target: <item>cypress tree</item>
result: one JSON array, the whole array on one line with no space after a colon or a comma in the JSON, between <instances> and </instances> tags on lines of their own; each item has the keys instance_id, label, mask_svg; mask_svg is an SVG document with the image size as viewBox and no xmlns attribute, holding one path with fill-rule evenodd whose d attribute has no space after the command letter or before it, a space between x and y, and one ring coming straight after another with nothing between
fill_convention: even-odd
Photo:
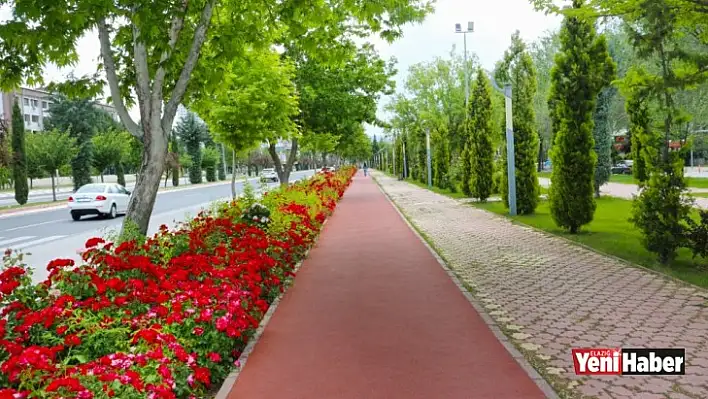
<instances>
[{"instance_id":1,"label":"cypress tree","mask_svg":"<svg viewBox=\"0 0 708 399\"><path fill-rule=\"evenodd\" d=\"M450 183L449 168L451 162L450 145L447 129L442 123L440 126L431 132L431 156L433 184L440 188L456 191L456 188ZM427 183L427 163L425 170Z\"/></svg>"},{"instance_id":2,"label":"cypress tree","mask_svg":"<svg viewBox=\"0 0 708 399\"><path fill-rule=\"evenodd\" d=\"M471 133L471 159L470 159L472 174L470 183L472 196L484 202L490 197L493 187L493 152L491 135L493 134L491 89L489 81L483 70L479 69L472 93L472 100L470 104L472 116L469 122Z\"/></svg>"},{"instance_id":3,"label":"cypress tree","mask_svg":"<svg viewBox=\"0 0 708 399\"><path fill-rule=\"evenodd\" d=\"M636 180L641 183L648 181L647 163L644 157L642 147L642 138L650 132L650 121L648 97L638 93L628 96L625 100L625 107L629 120L629 131L628 136L631 147L631 156L633 161L632 170L633 175Z\"/></svg>"},{"instance_id":4,"label":"cypress tree","mask_svg":"<svg viewBox=\"0 0 708 399\"><path fill-rule=\"evenodd\" d=\"M597 157L597 162L595 170L594 183L595 196L600 197L600 187L608 182L610 178L612 165L612 138L610 130L609 117L609 111L613 97L615 92L614 88L609 87L602 90L598 96L597 101L594 118L594 130L593 134L595 142L594 150Z\"/></svg>"},{"instance_id":5,"label":"cypress tree","mask_svg":"<svg viewBox=\"0 0 708 399\"><path fill-rule=\"evenodd\" d=\"M187 154L192 158L192 164L189 170L189 177L190 183L195 184L202 183L202 152L201 145L208 135L206 128L203 124L198 121L193 113L189 112L179 123L175 128L175 132L185 144Z\"/></svg>"},{"instance_id":6,"label":"cypress tree","mask_svg":"<svg viewBox=\"0 0 708 399\"><path fill-rule=\"evenodd\" d=\"M467 197L471 197L472 193L470 184L472 177L472 168L470 151L469 147L470 147L469 139L465 144L462 152L460 156L461 167L462 171L462 181L461 183L462 187L462 191ZM465 123L463 130L464 132L468 132L468 123Z\"/></svg>"},{"instance_id":7,"label":"cypress tree","mask_svg":"<svg viewBox=\"0 0 708 399\"><path fill-rule=\"evenodd\" d=\"M27 203L29 191L27 179L27 169L26 154L25 135L24 122L22 112L19 105L19 101L15 101L12 114L12 133L11 144L13 156L13 177L15 193L15 198L18 204L23 205Z\"/></svg>"},{"instance_id":8,"label":"cypress tree","mask_svg":"<svg viewBox=\"0 0 708 399\"><path fill-rule=\"evenodd\" d=\"M556 55L555 64L551 74L552 85L551 96L554 136L554 145L551 151L551 158L553 165L549 195L551 215L558 226L575 233L584 225L592 221L596 205L594 198L595 169L598 157L593 150L595 145L593 137L593 116L597 102L597 97L602 87L609 83L615 67L609 55L606 42L603 36L597 37L592 22L574 17L565 17L560 33L561 47L560 52ZM573 8L582 8L583 0L573 0Z\"/></svg>"},{"instance_id":9,"label":"cypress tree","mask_svg":"<svg viewBox=\"0 0 708 399\"><path fill-rule=\"evenodd\" d=\"M533 101L537 88L536 72L532 59L526 50L526 46L520 38L520 34L517 30L512 37L511 47L505 52L504 59L498 64L496 69L497 81L503 84L508 83L512 85L513 128L514 135L517 214L532 214L538 205L540 188L538 182L536 163L538 158L539 144L539 138L536 130L535 113L533 106ZM505 172L502 176L502 197L508 208L508 180ZM507 170L507 161L504 153L504 161L503 170Z\"/></svg>"},{"instance_id":10,"label":"cypress tree","mask_svg":"<svg viewBox=\"0 0 708 399\"><path fill-rule=\"evenodd\" d=\"M467 113L461 131L462 131L464 146L460 156L461 157L462 181L462 192L468 197L472 197L471 181L472 177L472 148L471 150L472 142L472 126L469 120L473 117L472 114L471 101L467 107Z\"/></svg>"}]
</instances>

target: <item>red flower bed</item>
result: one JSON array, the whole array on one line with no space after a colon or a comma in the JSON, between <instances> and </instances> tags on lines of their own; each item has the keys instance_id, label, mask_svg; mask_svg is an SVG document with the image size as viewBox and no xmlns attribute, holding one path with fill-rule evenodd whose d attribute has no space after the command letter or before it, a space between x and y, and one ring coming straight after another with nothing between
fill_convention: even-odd
<instances>
[{"instance_id":1,"label":"red flower bed","mask_svg":"<svg viewBox=\"0 0 708 399\"><path fill-rule=\"evenodd\" d=\"M221 382L232 368L270 305L293 276L294 267L304 256L316 237L322 224L350 183L356 169L346 168L338 172L322 175L264 195L259 204L247 197L202 214L171 232L165 226L153 237L143 240L131 240L115 245L98 238L88 239L82 265L75 265L73 260L55 259L47 267L50 272L48 280L35 286L21 261L21 256L6 252L0 281L0 398L200 398Z\"/></svg>"}]
</instances>

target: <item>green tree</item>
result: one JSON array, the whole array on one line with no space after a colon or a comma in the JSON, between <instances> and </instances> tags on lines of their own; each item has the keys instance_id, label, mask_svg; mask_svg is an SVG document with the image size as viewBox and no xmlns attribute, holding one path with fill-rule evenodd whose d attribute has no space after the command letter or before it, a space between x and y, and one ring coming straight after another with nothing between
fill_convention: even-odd
<instances>
[{"instance_id":1,"label":"green tree","mask_svg":"<svg viewBox=\"0 0 708 399\"><path fill-rule=\"evenodd\" d=\"M189 173L189 179L191 184L197 184L202 183L202 145L208 136L208 132L205 124L199 121L194 113L188 112L183 119L181 119L175 128L175 133L181 140L184 143L187 153L193 161Z\"/></svg>"},{"instance_id":2,"label":"green tree","mask_svg":"<svg viewBox=\"0 0 708 399\"><path fill-rule=\"evenodd\" d=\"M651 120L649 106L650 99L646 91L640 90L631 90L627 97L626 106L626 110L630 120L628 134L631 147L631 154L633 162L632 171L634 177L640 184L648 181L649 173L642 142L650 140L651 132Z\"/></svg>"},{"instance_id":3,"label":"green tree","mask_svg":"<svg viewBox=\"0 0 708 399\"><path fill-rule=\"evenodd\" d=\"M37 152L36 143L35 145L37 134L30 134L25 136L26 157L27 169L30 186L30 190L33 186L33 180L45 177L45 173L42 167L42 160Z\"/></svg>"},{"instance_id":4,"label":"green tree","mask_svg":"<svg viewBox=\"0 0 708 399\"><path fill-rule=\"evenodd\" d=\"M297 126L293 118L297 115L298 105L294 83L294 67L291 62L281 59L280 55L271 50L249 50L240 58L233 60L230 64L231 68L224 77L219 89L195 99L193 105L211 126L216 141L223 143L239 153L261 142L267 141L272 142L272 151L275 152L275 143L278 139L291 137L297 133ZM279 176L282 183L287 184L287 179L283 180L285 171L281 167ZM294 163L295 155L290 157Z\"/></svg>"},{"instance_id":5,"label":"green tree","mask_svg":"<svg viewBox=\"0 0 708 399\"><path fill-rule=\"evenodd\" d=\"M594 151L597 157L594 179L594 188L596 197L600 197L600 187L610 181L612 162L612 136L610 120L610 112L616 89L609 87L605 87L598 95L596 108L594 114L594 128L593 132L594 142Z\"/></svg>"},{"instance_id":6,"label":"green tree","mask_svg":"<svg viewBox=\"0 0 708 399\"><path fill-rule=\"evenodd\" d=\"M479 68L472 92L470 105L471 115L468 121L468 128L471 132L471 153L472 175L470 184L472 196L484 203L491 194L493 186L493 150L491 137L493 133L492 128L492 96L490 83L484 71Z\"/></svg>"},{"instance_id":7,"label":"green tree","mask_svg":"<svg viewBox=\"0 0 708 399\"><path fill-rule=\"evenodd\" d=\"M207 182L215 182L217 178L216 168L217 168L220 156L218 150L214 147L206 147L202 152L202 167L206 172L206 178Z\"/></svg>"},{"instance_id":8,"label":"green tree","mask_svg":"<svg viewBox=\"0 0 708 399\"><path fill-rule=\"evenodd\" d=\"M121 126L105 111L97 107L92 100L85 98L69 98L63 95L53 95L49 110L49 117L45 119L44 126L46 130L54 130L65 131L75 138L79 149L74 159L71 160L72 177L75 189L91 182L91 166L93 162L93 148L91 139L96 133L101 132L120 130Z\"/></svg>"},{"instance_id":9,"label":"green tree","mask_svg":"<svg viewBox=\"0 0 708 399\"><path fill-rule=\"evenodd\" d=\"M92 165L99 171L101 182L104 182L104 171L110 167L115 167L123 162L129 152L129 141L130 137L117 131L107 131L96 134L91 138L91 142L93 149Z\"/></svg>"},{"instance_id":10,"label":"green tree","mask_svg":"<svg viewBox=\"0 0 708 399\"><path fill-rule=\"evenodd\" d=\"M29 191L27 180L27 168L26 153L24 119L19 104L19 100L16 100L13 106L12 119L12 136L11 143L13 158L12 167L15 192L15 199L18 204L23 205L27 203Z\"/></svg>"},{"instance_id":11,"label":"green tree","mask_svg":"<svg viewBox=\"0 0 708 399\"><path fill-rule=\"evenodd\" d=\"M553 84L548 104L552 107L552 124L554 132L554 144L551 150L551 158L553 165L549 195L551 215L558 226L567 229L572 233L576 233L580 227L592 221L596 205L594 198L594 186L597 158L593 136L594 123L593 118L597 104L597 97L603 87L608 85L614 76L615 66L609 55L604 36L597 36L592 22L572 16L565 16L561 30L561 49L557 56L552 74ZM573 0L573 8L581 8L584 0Z\"/></svg>"},{"instance_id":12,"label":"green tree","mask_svg":"<svg viewBox=\"0 0 708 399\"><path fill-rule=\"evenodd\" d=\"M347 153L363 154L371 151L370 141L363 132L362 124L382 125L377 117L377 101L381 95L392 94L394 85L392 78L395 73L393 60L388 62L382 59L372 44L357 46L352 43L347 43L341 47L341 60L335 64L328 64L293 53L293 59L295 67L295 84L298 90L300 111L296 119L304 135L315 134L331 134L339 137L335 152L341 156ZM293 161L296 153L299 137L293 136L291 140L292 146L290 153ZM278 170L280 162L274 155L274 147L271 141L270 154Z\"/></svg>"},{"instance_id":13,"label":"green tree","mask_svg":"<svg viewBox=\"0 0 708 399\"><path fill-rule=\"evenodd\" d=\"M284 44L286 48L295 40L315 55L319 53L337 59L337 46L342 39L352 36L365 37L374 33L389 41L401 36L401 27L409 22L420 21L433 9L427 0L413 0L404 4L394 0L385 0L372 7L362 1L307 3L287 0L276 4L249 1L241 3L207 0L199 3L187 2L156 2L144 0L89 2L78 3L61 0L49 8L30 0L17 0L12 3L12 17L0 24L0 53L13 55L0 61L0 86L13 89L25 81L41 85L43 67L50 62L62 67L76 62L78 39L94 30L98 31L102 60L100 64L111 92L112 101L126 129L136 137L143 137L144 148L139 177L124 220L124 226L137 224L139 233L146 234L167 154L169 134L179 104L193 92L218 86L228 63L239 56L246 45L269 47L273 44ZM104 77L98 74L86 76L57 87L68 92L101 93ZM130 93L136 93L142 127L132 120L127 108L135 102Z\"/></svg>"},{"instance_id":14,"label":"green tree","mask_svg":"<svg viewBox=\"0 0 708 399\"><path fill-rule=\"evenodd\" d=\"M173 134L171 134L170 148L170 152L176 155L177 164L172 170L172 186L176 188L179 184L180 170L181 165L179 161L181 156L180 151L177 135L173 130Z\"/></svg>"},{"instance_id":15,"label":"green tree","mask_svg":"<svg viewBox=\"0 0 708 399\"><path fill-rule=\"evenodd\" d=\"M537 79L538 89L534 98L534 110L536 117L536 124L540 139L539 160L539 171L543 163L547 158L547 154L552 144L552 134L551 119L548 104L548 99L552 82L551 81L551 72L554 65L554 59L560 48L560 38L557 31L547 33L531 44L530 54L533 60L537 73L536 75Z\"/></svg>"},{"instance_id":16,"label":"green tree","mask_svg":"<svg viewBox=\"0 0 708 399\"><path fill-rule=\"evenodd\" d=\"M520 34L517 30L512 36L512 42L510 47L505 53L503 58L497 65L495 69L496 81L502 84L512 83L513 128L514 134L517 212L521 214L533 214L538 204L540 190L538 183L536 163L538 159L539 145L539 139L536 129L536 123L533 105L533 99L537 90L536 74L533 61L526 50L526 46L520 38ZM508 185L506 181L506 175L503 175L502 195L508 207Z\"/></svg>"},{"instance_id":17,"label":"green tree","mask_svg":"<svg viewBox=\"0 0 708 399\"><path fill-rule=\"evenodd\" d=\"M219 143L217 148L219 152L219 160L217 168L218 180L226 180L226 153L223 143Z\"/></svg>"},{"instance_id":18,"label":"green tree","mask_svg":"<svg viewBox=\"0 0 708 399\"><path fill-rule=\"evenodd\" d=\"M66 165L75 157L78 150L75 137L71 137L69 133L53 130L34 135L33 140L33 148L36 150L38 158L41 159L42 168L51 176L53 201L56 201L56 188L55 179L57 170Z\"/></svg>"}]
</instances>

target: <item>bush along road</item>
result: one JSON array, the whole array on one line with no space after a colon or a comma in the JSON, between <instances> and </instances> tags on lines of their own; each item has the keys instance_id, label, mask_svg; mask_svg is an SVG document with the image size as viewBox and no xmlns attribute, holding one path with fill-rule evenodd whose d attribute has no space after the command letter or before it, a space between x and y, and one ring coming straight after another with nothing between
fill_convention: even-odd
<instances>
[{"instance_id":1,"label":"bush along road","mask_svg":"<svg viewBox=\"0 0 708 399\"><path fill-rule=\"evenodd\" d=\"M21 253L5 252L0 282L0 398L135 398L202 398L220 384L233 367L270 305L294 276L294 267L306 254L324 223L351 182L355 168L344 168L336 172L322 175L267 193L258 201L251 194L202 214L171 231L165 227L152 237L109 244L102 237L87 240L82 263L77 265L70 259L54 259L47 267L50 277L38 285L31 284L31 269L22 263Z\"/></svg>"}]
</instances>

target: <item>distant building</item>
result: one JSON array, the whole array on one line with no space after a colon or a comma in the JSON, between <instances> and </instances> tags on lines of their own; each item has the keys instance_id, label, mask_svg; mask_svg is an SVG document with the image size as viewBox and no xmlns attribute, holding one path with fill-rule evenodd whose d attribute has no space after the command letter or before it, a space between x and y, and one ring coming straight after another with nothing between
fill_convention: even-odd
<instances>
[{"instance_id":1,"label":"distant building","mask_svg":"<svg viewBox=\"0 0 708 399\"><path fill-rule=\"evenodd\" d=\"M26 131L37 132L44 130L44 119L49 116L49 110L51 103L51 93L47 91L39 89L21 88L13 92L0 92L0 118L10 120L15 97L19 102L20 108L22 112ZM96 103L96 106L108 112L116 121L120 121L119 117L114 107L106 104Z\"/></svg>"}]
</instances>

